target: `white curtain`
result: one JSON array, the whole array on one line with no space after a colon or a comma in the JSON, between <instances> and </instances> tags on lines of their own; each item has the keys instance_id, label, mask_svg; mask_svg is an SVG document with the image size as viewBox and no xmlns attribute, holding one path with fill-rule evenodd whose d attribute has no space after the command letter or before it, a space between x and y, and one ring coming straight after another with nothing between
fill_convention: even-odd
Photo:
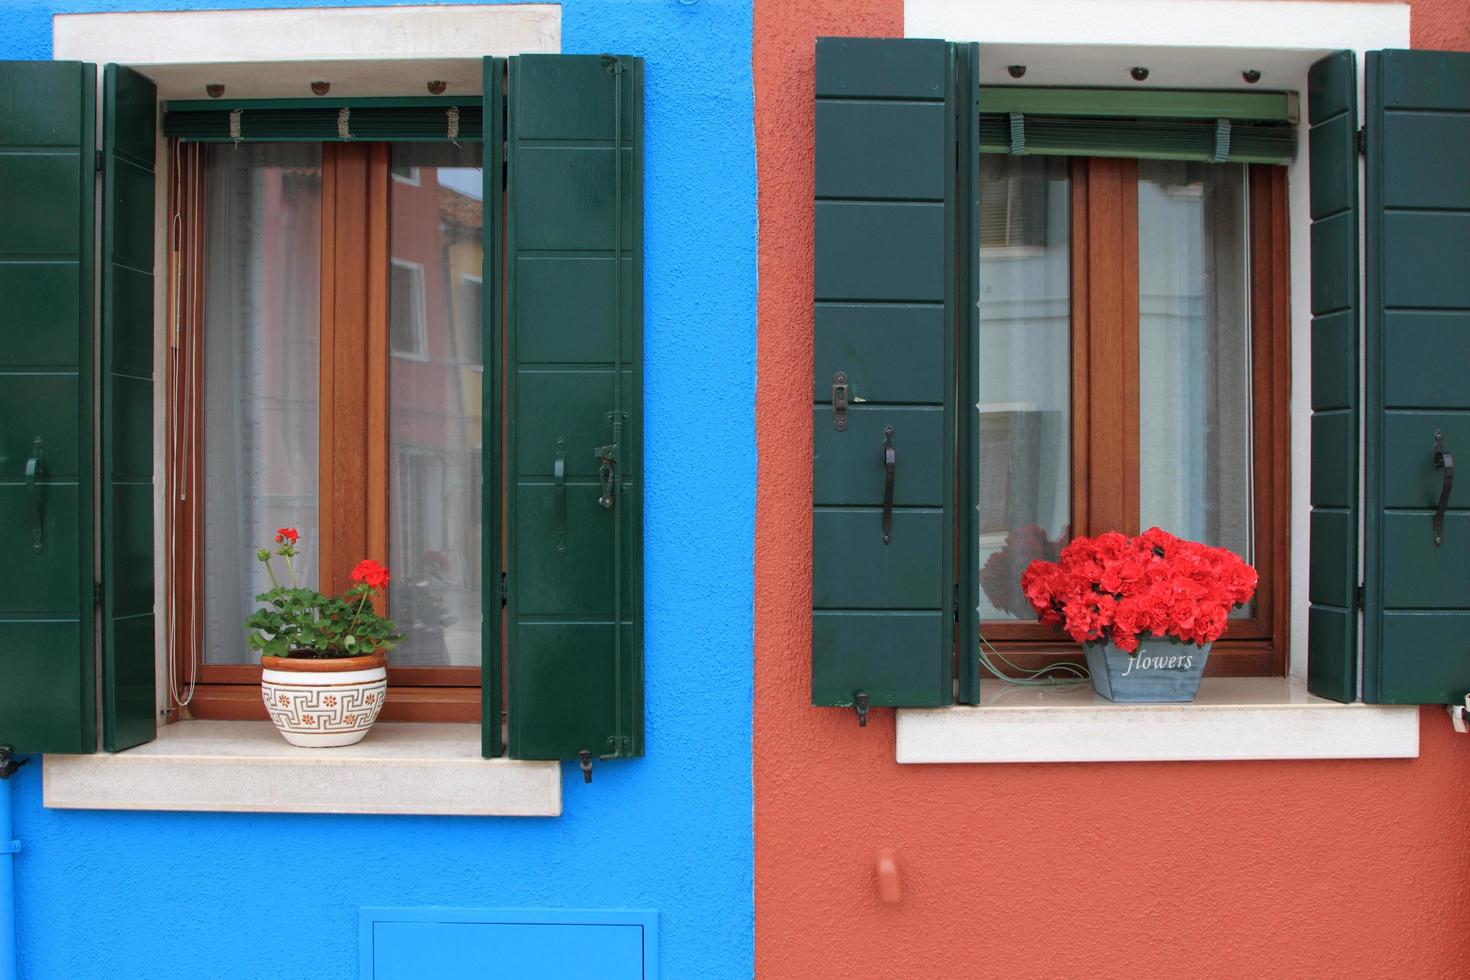
<instances>
[{"instance_id":1,"label":"white curtain","mask_svg":"<svg viewBox=\"0 0 1470 980\"><path fill-rule=\"evenodd\" d=\"M218 664L249 663L255 659L245 648L242 619L258 606L253 597L271 587L265 569L254 557L258 548L272 546L277 527L298 528L302 553L295 567L300 584L314 586L317 580L319 433L319 317L321 148L311 144L243 144L212 147L207 162L204 309L204 662Z\"/></svg>"},{"instance_id":2,"label":"white curtain","mask_svg":"<svg viewBox=\"0 0 1470 980\"><path fill-rule=\"evenodd\" d=\"M1253 561L1252 419L1246 174L1243 166L1141 160L1139 170L1140 387L1140 526L1158 525L1178 535L1227 548Z\"/></svg>"}]
</instances>

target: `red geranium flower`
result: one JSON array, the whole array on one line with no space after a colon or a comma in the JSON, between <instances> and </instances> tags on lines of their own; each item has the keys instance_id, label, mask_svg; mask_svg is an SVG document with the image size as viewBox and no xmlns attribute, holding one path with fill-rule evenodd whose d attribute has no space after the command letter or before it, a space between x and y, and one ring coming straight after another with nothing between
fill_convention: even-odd
<instances>
[{"instance_id":1,"label":"red geranium flower","mask_svg":"<svg viewBox=\"0 0 1470 980\"><path fill-rule=\"evenodd\" d=\"M1156 527L1133 539L1113 531L1091 538L1077 538L1063 548L1056 562L1034 560L1021 577L1020 588L1042 623L1057 626L1078 642L1110 640L1129 653L1137 649L1139 638L1150 634L1202 645L1213 642L1225 631L1229 610L1251 600L1257 584L1257 571L1228 550L1180 539Z\"/></svg>"},{"instance_id":2,"label":"red geranium flower","mask_svg":"<svg viewBox=\"0 0 1470 980\"><path fill-rule=\"evenodd\" d=\"M278 528L275 538L276 542L282 544L289 542L294 545L298 541L299 535L297 529L290 527Z\"/></svg>"},{"instance_id":3,"label":"red geranium flower","mask_svg":"<svg viewBox=\"0 0 1470 980\"><path fill-rule=\"evenodd\" d=\"M365 584L374 589L384 589L390 580L389 572L386 567L371 559L364 559L356 565L351 574L352 581Z\"/></svg>"}]
</instances>

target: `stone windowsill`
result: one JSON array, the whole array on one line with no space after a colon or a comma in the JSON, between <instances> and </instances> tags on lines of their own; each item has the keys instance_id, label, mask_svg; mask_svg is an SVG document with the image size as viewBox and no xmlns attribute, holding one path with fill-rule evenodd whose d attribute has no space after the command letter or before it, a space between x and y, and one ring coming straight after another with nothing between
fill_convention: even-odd
<instances>
[{"instance_id":1,"label":"stone windowsill","mask_svg":"<svg viewBox=\"0 0 1470 980\"><path fill-rule=\"evenodd\" d=\"M269 722L187 721L163 727L154 741L117 754L47 755L42 766L44 806L77 809L533 816L559 816L561 811L561 770L560 763L481 758L479 725L380 723L358 745L324 749L300 748L287 744Z\"/></svg>"},{"instance_id":2,"label":"stone windowsill","mask_svg":"<svg viewBox=\"0 0 1470 980\"><path fill-rule=\"evenodd\" d=\"M1410 758L1418 757L1419 713L1417 706L1342 704L1310 695L1301 681L1288 678L1206 678L1195 702L1182 704L1114 704L1095 694L1089 684L1034 688L982 680L982 705L898 711L896 753L898 763L995 763Z\"/></svg>"}]
</instances>

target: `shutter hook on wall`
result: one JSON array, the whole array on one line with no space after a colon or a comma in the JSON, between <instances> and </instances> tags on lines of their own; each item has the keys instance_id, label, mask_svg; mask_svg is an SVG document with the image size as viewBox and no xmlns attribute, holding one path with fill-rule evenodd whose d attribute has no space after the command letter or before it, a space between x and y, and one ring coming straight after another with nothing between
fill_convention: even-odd
<instances>
[{"instance_id":1,"label":"shutter hook on wall","mask_svg":"<svg viewBox=\"0 0 1470 980\"><path fill-rule=\"evenodd\" d=\"M1453 484L1454 461L1452 453L1446 452L1443 445L1444 437L1442 430L1436 430L1433 455L1434 468L1444 470L1441 489L1433 519L1433 538L1435 546L1440 546L1443 542L1445 516Z\"/></svg>"},{"instance_id":2,"label":"shutter hook on wall","mask_svg":"<svg viewBox=\"0 0 1470 980\"><path fill-rule=\"evenodd\" d=\"M867 726L870 707L870 695L862 691L857 691L854 696L854 709L856 713L859 726L863 728Z\"/></svg>"}]
</instances>

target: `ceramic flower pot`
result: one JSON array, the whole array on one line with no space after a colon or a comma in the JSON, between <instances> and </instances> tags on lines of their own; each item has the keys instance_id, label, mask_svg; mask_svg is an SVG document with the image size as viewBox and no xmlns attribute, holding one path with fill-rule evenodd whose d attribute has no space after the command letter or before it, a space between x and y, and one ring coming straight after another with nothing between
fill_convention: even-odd
<instances>
[{"instance_id":1,"label":"ceramic flower pot","mask_svg":"<svg viewBox=\"0 0 1470 980\"><path fill-rule=\"evenodd\" d=\"M1195 699L1211 645L1198 646L1158 636L1140 636L1137 649L1131 656L1111 642L1091 643L1085 646L1087 663L1097 693L1114 702L1189 702Z\"/></svg>"},{"instance_id":2,"label":"ceramic flower pot","mask_svg":"<svg viewBox=\"0 0 1470 980\"><path fill-rule=\"evenodd\" d=\"M386 697L386 659L381 653L367 656L329 659L262 657L262 697L271 719L286 740L294 745L306 747L329 747L350 745L360 741L376 721Z\"/></svg>"}]
</instances>

